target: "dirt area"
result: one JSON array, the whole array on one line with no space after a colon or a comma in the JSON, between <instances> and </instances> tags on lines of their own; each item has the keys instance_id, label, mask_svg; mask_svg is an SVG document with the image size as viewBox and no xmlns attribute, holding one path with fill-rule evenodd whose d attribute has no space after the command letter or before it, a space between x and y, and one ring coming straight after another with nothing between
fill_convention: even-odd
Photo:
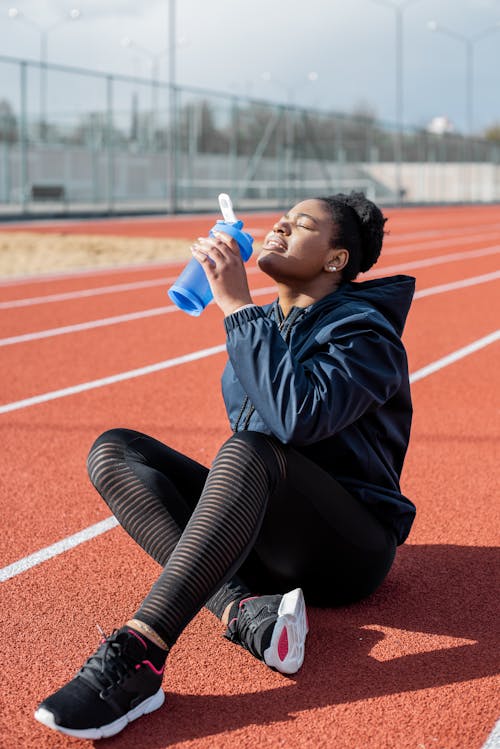
<instances>
[{"instance_id":1,"label":"dirt area","mask_svg":"<svg viewBox=\"0 0 500 749\"><path fill-rule=\"evenodd\" d=\"M56 233L52 234L38 234L31 232L0 232L0 277L32 275L78 268L91 268L118 265L140 264L148 261L179 260L190 258L189 244L186 240L170 239L135 238L69 234Z\"/></svg>"}]
</instances>

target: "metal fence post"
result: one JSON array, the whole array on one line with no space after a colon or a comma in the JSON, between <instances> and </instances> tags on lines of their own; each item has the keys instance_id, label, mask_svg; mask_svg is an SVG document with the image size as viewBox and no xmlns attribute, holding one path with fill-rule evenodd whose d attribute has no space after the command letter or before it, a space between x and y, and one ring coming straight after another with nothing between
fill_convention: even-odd
<instances>
[{"instance_id":1,"label":"metal fence post","mask_svg":"<svg viewBox=\"0 0 500 749\"><path fill-rule=\"evenodd\" d=\"M231 97L231 129L229 149L230 155L230 173L229 178L232 185L236 184L238 177L238 137L239 115L238 97Z\"/></svg>"},{"instance_id":2,"label":"metal fence post","mask_svg":"<svg viewBox=\"0 0 500 749\"><path fill-rule=\"evenodd\" d=\"M176 135L177 129L177 91L175 85L170 82L169 89L169 116L168 161L167 170L169 203L169 212L173 214L177 213L178 191L178 172L177 149L177 139Z\"/></svg>"},{"instance_id":3,"label":"metal fence post","mask_svg":"<svg viewBox=\"0 0 500 749\"><path fill-rule=\"evenodd\" d=\"M20 66L20 115L19 134L20 156L20 203L22 212L26 214L28 207L28 155L27 151L28 147L27 120L27 65L26 61L21 61Z\"/></svg>"},{"instance_id":4,"label":"metal fence post","mask_svg":"<svg viewBox=\"0 0 500 749\"><path fill-rule=\"evenodd\" d=\"M10 192L11 188L10 183L10 149L7 140L4 140L2 144L2 161L3 165L2 169L3 173L3 181L2 192L3 194L1 198L2 202L9 203L10 201Z\"/></svg>"},{"instance_id":5,"label":"metal fence post","mask_svg":"<svg viewBox=\"0 0 500 749\"><path fill-rule=\"evenodd\" d=\"M109 212L112 212L114 205L114 177L113 128L113 76L109 74L106 78L107 83L106 90L107 132L106 144L107 158L106 198Z\"/></svg>"}]
</instances>

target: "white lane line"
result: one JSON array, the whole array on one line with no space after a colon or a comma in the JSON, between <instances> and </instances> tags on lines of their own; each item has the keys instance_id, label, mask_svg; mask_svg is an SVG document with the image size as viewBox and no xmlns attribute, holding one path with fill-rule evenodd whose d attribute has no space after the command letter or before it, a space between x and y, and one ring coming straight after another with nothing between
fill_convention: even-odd
<instances>
[{"instance_id":1,"label":"white lane line","mask_svg":"<svg viewBox=\"0 0 500 749\"><path fill-rule=\"evenodd\" d=\"M389 225L388 234L384 238L384 242L392 243L393 242L406 241L414 239L421 239L437 237L461 237L465 235L483 236L487 234L496 233L500 227L500 223L491 223L475 226L452 228L431 229L413 232L400 233L400 231L393 234Z\"/></svg>"},{"instance_id":2,"label":"white lane line","mask_svg":"<svg viewBox=\"0 0 500 749\"><path fill-rule=\"evenodd\" d=\"M413 298L416 299L468 287L495 280L500 279L500 270L464 279L458 281L441 284L416 291Z\"/></svg>"},{"instance_id":3,"label":"white lane line","mask_svg":"<svg viewBox=\"0 0 500 749\"><path fill-rule=\"evenodd\" d=\"M165 306L131 313L50 329L0 339L0 347L42 339L107 326L179 311L175 305ZM498 279L500 275L500 270L489 273L420 290L415 293L415 299L458 289ZM252 290L252 295L256 297L265 294L276 292L275 286Z\"/></svg>"},{"instance_id":4,"label":"white lane line","mask_svg":"<svg viewBox=\"0 0 500 749\"><path fill-rule=\"evenodd\" d=\"M398 240L397 246L384 247L381 257L386 257L390 255L409 254L413 252L422 252L422 251L445 248L451 246L457 246L465 244L471 244L472 240L476 245L482 242L498 240L499 231L493 231L476 236L475 234L473 240L467 236L458 236L448 239L439 239L432 241L426 241L408 245L401 247Z\"/></svg>"},{"instance_id":5,"label":"white lane line","mask_svg":"<svg viewBox=\"0 0 500 749\"><path fill-rule=\"evenodd\" d=\"M500 340L500 329L497 330L455 351L450 354L439 359L423 367L410 375L410 383L414 383L475 352L495 342Z\"/></svg>"},{"instance_id":6,"label":"white lane line","mask_svg":"<svg viewBox=\"0 0 500 749\"><path fill-rule=\"evenodd\" d=\"M97 276L121 273L126 273L156 268L177 266L182 267L184 259L152 261L139 264L115 265L77 269L34 275L26 275L0 279L0 287L8 287L77 278L88 276ZM499 223L488 223L467 227L445 229L445 228L402 233L388 234L385 242L392 247L387 254L394 254L395 250L392 243L400 243L413 239L439 237L459 238L466 234L473 234L475 238L480 240L482 235L477 233L490 234L500 227ZM412 249L400 247L397 251L403 252ZM265 234L263 230L254 230L254 233ZM274 212L269 215L270 219L278 213ZM185 240L187 246L190 240Z\"/></svg>"},{"instance_id":7,"label":"white lane line","mask_svg":"<svg viewBox=\"0 0 500 749\"><path fill-rule=\"evenodd\" d=\"M127 284L119 284L80 290L72 292L64 292L42 296L25 298L0 302L0 309L8 309L54 302L66 301L79 298L116 293L163 285L167 286L176 279L178 275L167 278L155 279ZM367 273L362 274L362 278L387 274L449 262L457 261L473 257L495 254L500 250L500 244L486 248L458 253L453 253L395 265L371 269ZM261 271L257 265L247 269L247 275L253 275Z\"/></svg>"},{"instance_id":8,"label":"white lane line","mask_svg":"<svg viewBox=\"0 0 500 749\"><path fill-rule=\"evenodd\" d=\"M47 303L51 303L101 295L131 291L148 288L170 283L174 281L176 277L167 278L154 279L129 283L119 284L80 290L69 292L64 292L41 296L18 299L0 302L0 309L10 309Z\"/></svg>"},{"instance_id":9,"label":"white lane line","mask_svg":"<svg viewBox=\"0 0 500 749\"><path fill-rule=\"evenodd\" d=\"M405 273L409 270L443 264L450 262L457 262L472 258L497 254L500 250L500 245L495 245L490 247L472 251L467 251L456 253L451 253L444 255L414 261L406 262L400 264L372 269L361 275L361 279L372 277L377 277L400 272Z\"/></svg>"},{"instance_id":10,"label":"white lane line","mask_svg":"<svg viewBox=\"0 0 500 749\"><path fill-rule=\"evenodd\" d=\"M0 302L0 309L7 309L23 307L35 305L65 301L81 298L132 291L157 286L165 285L165 287L172 283L178 278L179 274L174 276L135 282L105 286L60 293L11 300ZM258 267L251 267L247 269L247 274L251 275L258 272Z\"/></svg>"},{"instance_id":11,"label":"white lane line","mask_svg":"<svg viewBox=\"0 0 500 749\"><path fill-rule=\"evenodd\" d=\"M65 326L0 339L0 347L72 333L146 318L179 311L175 304L162 307L153 308L146 310ZM489 273L416 291L414 299L455 290L495 280L500 278L500 270ZM251 294L255 297L277 291L275 286L258 289L253 289Z\"/></svg>"},{"instance_id":12,"label":"white lane line","mask_svg":"<svg viewBox=\"0 0 500 749\"><path fill-rule=\"evenodd\" d=\"M105 520L84 529L25 557L5 567L0 569L0 582L3 582L24 572L31 568L87 541L109 530L118 524L112 515ZM418 381L483 348L500 339L500 329L499 329L455 351L450 354L435 361L411 374L410 379L411 383ZM203 352L195 352L189 357L181 357L177 360L170 360L170 362L183 363L182 359L188 361L218 353L225 350L225 344L211 349L207 349ZM165 362L160 362L156 369L150 371L167 368L165 365L173 366L176 364ZM150 372L144 371L135 375L146 374ZM141 371L135 370L135 374ZM150 368L142 368L146 370Z\"/></svg>"},{"instance_id":13,"label":"white lane line","mask_svg":"<svg viewBox=\"0 0 500 749\"><path fill-rule=\"evenodd\" d=\"M112 375L65 388L45 393L18 401L13 402L0 406L0 414L7 413L20 409L98 388L161 371L175 366L204 358L225 351L225 343L224 344L200 350L181 356L166 360L150 365Z\"/></svg>"},{"instance_id":14,"label":"white lane line","mask_svg":"<svg viewBox=\"0 0 500 749\"><path fill-rule=\"evenodd\" d=\"M87 541L108 531L118 525L118 522L114 516L110 516L104 520L92 525L49 546L41 549L5 567L0 570L0 582L4 582L9 579L18 575L25 571L67 551Z\"/></svg>"},{"instance_id":15,"label":"white lane line","mask_svg":"<svg viewBox=\"0 0 500 749\"><path fill-rule=\"evenodd\" d=\"M483 745L481 749L500 749L500 718L496 723L487 739L485 744Z\"/></svg>"},{"instance_id":16,"label":"white lane line","mask_svg":"<svg viewBox=\"0 0 500 749\"><path fill-rule=\"evenodd\" d=\"M91 321L30 333L0 339L0 347L67 334L141 319L174 312L181 311L174 305L168 305L163 307L153 308L146 310ZM276 292L276 286L254 289L250 292L256 297L271 293Z\"/></svg>"},{"instance_id":17,"label":"white lane line","mask_svg":"<svg viewBox=\"0 0 500 749\"><path fill-rule=\"evenodd\" d=\"M34 332L0 339L0 347L42 339L107 326L146 318L178 311L177 307L173 305L169 305L163 307L153 308L146 310L101 319Z\"/></svg>"},{"instance_id":18,"label":"white lane line","mask_svg":"<svg viewBox=\"0 0 500 749\"><path fill-rule=\"evenodd\" d=\"M92 267L34 275L26 275L0 279L0 287L13 287L21 285L29 285L54 281L62 281L70 279L75 279L83 277L97 277L105 275L117 275L123 273L133 273L146 270L163 268L167 269L177 266L182 269L182 264L187 261L184 259L176 259L174 260L168 260L150 261L143 263L120 265L112 265L100 267Z\"/></svg>"}]
</instances>

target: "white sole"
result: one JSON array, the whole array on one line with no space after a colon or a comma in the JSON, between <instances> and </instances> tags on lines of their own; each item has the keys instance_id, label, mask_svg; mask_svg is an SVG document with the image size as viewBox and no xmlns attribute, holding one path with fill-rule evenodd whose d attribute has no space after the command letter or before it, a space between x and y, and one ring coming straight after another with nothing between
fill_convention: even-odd
<instances>
[{"instance_id":1,"label":"white sole","mask_svg":"<svg viewBox=\"0 0 500 749\"><path fill-rule=\"evenodd\" d=\"M304 597L301 589L297 588L283 596L278 612L278 617L269 646L264 652L264 662L269 666L285 674L294 674L299 670L303 663L305 651L305 642L308 631L308 624Z\"/></svg>"},{"instance_id":2,"label":"white sole","mask_svg":"<svg viewBox=\"0 0 500 749\"><path fill-rule=\"evenodd\" d=\"M57 725L53 713L42 707L37 710L34 715L35 719L46 726L67 735L84 739L97 739L110 737L120 732L132 721L161 707L166 696L161 688L157 693L148 698L134 708L125 715L113 722L101 727L85 729L72 729Z\"/></svg>"}]
</instances>

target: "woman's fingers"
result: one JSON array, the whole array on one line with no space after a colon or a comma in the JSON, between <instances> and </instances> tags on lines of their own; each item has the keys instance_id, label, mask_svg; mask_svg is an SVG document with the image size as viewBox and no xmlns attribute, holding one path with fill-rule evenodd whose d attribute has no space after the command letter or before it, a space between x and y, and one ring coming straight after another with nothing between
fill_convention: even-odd
<instances>
[{"instance_id":1,"label":"woman's fingers","mask_svg":"<svg viewBox=\"0 0 500 749\"><path fill-rule=\"evenodd\" d=\"M195 243L191 247L191 252L194 257L201 263L207 265L206 270L214 270L216 264L215 260L211 257L209 253L206 249Z\"/></svg>"},{"instance_id":2,"label":"woman's fingers","mask_svg":"<svg viewBox=\"0 0 500 749\"><path fill-rule=\"evenodd\" d=\"M215 236L201 237L191 246L191 251L196 260L202 264L214 296L214 300L226 315L248 303L252 303L246 273L237 243L229 236L218 232Z\"/></svg>"},{"instance_id":3,"label":"woman's fingers","mask_svg":"<svg viewBox=\"0 0 500 749\"><path fill-rule=\"evenodd\" d=\"M231 245L234 240L228 235L223 234L216 232L213 237L198 237L197 241L192 245L191 249L196 258L201 262L205 262L207 258L215 265L233 263L236 259L242 264L239 249L236 242L236 251ZM229 244L226 239L232 243Z\"/></svg>"}]
</instances>

